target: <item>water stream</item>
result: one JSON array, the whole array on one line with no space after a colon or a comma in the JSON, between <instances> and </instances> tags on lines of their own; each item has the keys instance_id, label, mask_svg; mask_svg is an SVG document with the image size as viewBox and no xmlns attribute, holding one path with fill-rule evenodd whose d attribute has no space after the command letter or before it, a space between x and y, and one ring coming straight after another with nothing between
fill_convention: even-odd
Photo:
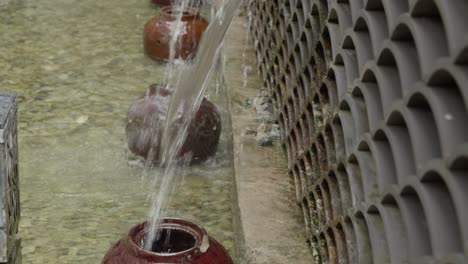
<instances>
[{"instance_id":1,"label":"water stream","mask_svg":"<svg viewBox=\"0 0 468 264\"><path fill-rule=\"evenodd\" d=\"M164 172L159 189L153 198L153 205L151 209L147 239L144 247L149 250L158 234L158 226L167 206L167 200L176 192L178 184L175 180L179 170L190 163L190 157L186 157L184 162L180 165L176 158L186 138L189 126L192 119L199 107L202 101L204 92L210 80L216 65L218 64L222 43L230 23L240 4L240 0L226 0L221 5L212 19L202 38L196 55L192 62L187 67L179 68L175 74L172 69L167 72L176 76L178 78L169 77L169 81L176 82L168 85L175 87L168 110L161 141L161 155L160 159L164 168ZM172 50L177 44L177 37L183 29L180 25L180 17L173 33ZM168 68L174 67L174 51L171 51L171 56ZM182 10L188 5L188 0L184 0L181 4Z\"/></svg>"}]
</instances>

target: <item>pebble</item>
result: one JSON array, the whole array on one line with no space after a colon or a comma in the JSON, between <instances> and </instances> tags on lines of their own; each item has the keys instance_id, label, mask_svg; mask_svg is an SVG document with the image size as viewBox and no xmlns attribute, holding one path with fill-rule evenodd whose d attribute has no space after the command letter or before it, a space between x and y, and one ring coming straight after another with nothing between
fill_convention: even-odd
<instances>
[{"instance_id":1,"label":"pebble","mask_svg":"<svg viewBox=\"0 0 468 264\"><path fill-rule=\"evenodd\" d=\"M257 130L249 127L248 127L244 128L244 129L242 133L242 136L256 136L257 134Z\"/></svg>"},{"instance_id":2,"label":"pebble","mask_svg":"<svg viewBox=\"0 0 468 264\"><path fill-rule=\"evenodd\" d=\"M257 133L256 140L258 146L272 146L273 144L273 138L270 133L271 129L271 125L270 125L266 123L261 123L257 129Z\"/></svg>"},{"instance_id":3,"label":"pebble","mask_svg":"<svg viewBox=\"0 0 468 264\"><path fill-rule=\"evenodd\" d=\"M270 130L270 136L274 138L272 139L280 139L281 137L281 133L280 126L277 124L273 124Z\"/></svg>"},{"instance_id":4,"label":"pebble","mask_svg":"<svg viewBox=\"0 0 468 264\"><path fill-rule=\"evenodd\" d=\"M79 124L83 124L87 122L88 120L88 116L86 115L85 115L78 117L76 120L77 123Z\"/></svg>"},{"instance_id":5,"label":"pebble","mask_svg":"<svg viewBox=\"0 0 468 264\"><path fill-rule=\"evenodd\" d=\"M265 89L262 89L259 95L258 95L254 98L252 103L256 113L256 120L259 122L264 122L271 123L275 121L275 119L273 111L273 106L271 102L270 101L270 96L269 92Z\"/></svg>"}]
</instances>

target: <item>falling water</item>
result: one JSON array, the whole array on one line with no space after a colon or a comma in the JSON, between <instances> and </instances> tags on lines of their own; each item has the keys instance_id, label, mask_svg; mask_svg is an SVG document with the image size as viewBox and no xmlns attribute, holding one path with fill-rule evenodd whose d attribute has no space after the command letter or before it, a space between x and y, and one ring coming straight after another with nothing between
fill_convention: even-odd
<instances>
[{"instance_id":1,"label":"falling water","mask_svg":"<svg viewBox=\"0 0 468 264\"><path fill-rule=\"evenodd\" d=\"M171 38L170 43L169 41L170 51L168 61L165 71L163 83L167 85L175 84L177 79L180 77L181 69L185 66L183 62L180 61L175 57L176 53L176 49L183 43L180 40L180 38L186 29L184 27L184 23L182 23L182 18L184 14L183 10L185 10L188 8L193 8L194 1L186 0L171 0L175 10L179 10L179 12L172 12L175 14L175 18L173 22L167 22L170 24L171 32L170 34Z\"/></svg>"},{"instance_id":2,"label":"falling water","mask_svg":"<svg viewBox=\"0 0 468 264\"><path fill-rule=\"evenodd\" d=\"M161 178L159 189L154 194L149 218L148 233L145 243L145 249L150 250L154 240L160 235L158 227L162 216L167 208L167 204L171 194L176 192L177 184L175 179L178 172L190 162L190 156L184 157L182 163L176 158L185 140L191 119L198 109L203 98L203 93L219 59L223 40L232 19L241 2L240 0L225 0L212 18L208 27L204 33L195 57L189 65L181 67L174 60L173 53L166 72L166 80L169 87L176 87L171 96L161 140L160 160L164 171L161 177L155 177L155 183ZM181 18L179 17L177 22L173 29L175 33L173 35L176 39L183 27L179 26ZM187 6L189 1L181 0L181 6ZM178 41L173 39L171 43L175 46Z\"/></svg>"},{"instance_id":3,"label":"falling water","mask_svg":"<svg viewBox=\"0 0 468 264\"><path fill-rule=\"evenodd\" d=\"M159 86L153 87L157 90L155 91L148 90L146 96L151 96L151 93L158 93L157 89L163 89L172 90L176 87L184 68L189 67L182 59L176 58L176 50L181 48L182 42L181 37L186 31L185 25L182 20L184 15L184 10L195 9L197 8L196 3L197 0L171 0L173 8L171 14L174 20L166 22L170 30L169 37L169 55L164 72L163 79ZM167 121L162 114L159 118L153 119L149 121L149 130L140 137L136 139L139 145L144 145L149 141L151 146L159 146L162 138L157 137L162 135L162 129ZM161 152L157 152L157 148L150 148L146 164L147 169L144 175L149 175L153 176L154 180L151 186L151 195L158 184L161 175L154 175L155 173L153 169L153 160L161 160ZM150 198L154 201L153 197Z\"/></svg>"}]
</instances>

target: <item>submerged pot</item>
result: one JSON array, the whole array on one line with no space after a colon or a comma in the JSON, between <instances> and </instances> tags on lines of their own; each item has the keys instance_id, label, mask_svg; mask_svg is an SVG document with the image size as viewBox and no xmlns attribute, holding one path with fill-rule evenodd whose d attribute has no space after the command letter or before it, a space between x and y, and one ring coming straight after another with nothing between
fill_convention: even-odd
<instances>
[{"instance_id":1,"label":"submerged pot","mask_svg":"<svg viewBox=\"0 0 468 264\"><path fill-rule=\"evenodd\" d=\"M222 245L208 235L202 226L187 220L175 218L163 218L160 226L161 234L160 239L152 244L151 251L144 250L143 244L145 240L147 230L146 229L147 222L134 226L130 231L127 238L119 241L108 251L101 264L148 264L163 263L198 264L233 264L232 259Z\"/></svg>"},{"instance_id":2,"label":"submerged pot","mask_svg":"<svg viewBox=\"0 0 468 264\"><path fill-rule=\"evenodd\" d=\"M188 1L186 0L152 0L152 3L162 6L169 6L182 3L182 1ZM191 6L195 7L201 5L202 1L203 0L190 0L187 5L187 6Z\"/></svg>"},{"instance_id":3,"label":"submerged pot","mask_svg":"<svg viewBox=\"0 0 468 264\"><path fill-rule=\"evenodd\" d=\"M139 98L132 103L128 110L126 130L128 146L133 153L153 162L158 162L161 146L161 140L171 96L172 90L165 85L154 84L150 86L145 95ZM190 153L192 156L192 163L205 161L216 153L217 148L222 128L220 115L215 105L204 97L198 110L190 122L186 138L178 154L179 159ZM181 124L182 120L178 119L176 126ZM183 113L185 113L186 106L184 106Z\"/></svg>"},{"instance_id":4,"label":"submerged pot","mask_svg":"<svg viewBox=\"0 0 468 264\"><path fill-rule=\"evenodd\" d=\"M181 8L169 6L165 6L160 9L160 14L147 22L144 28L144 50L147 55L154 60L167 62L170 56L170 46L173 35L173 29L175 26L177 17L182 13L181 21L182 23L180 34L174 48L174 58L187 60L192 58L194 56L203 33L208 26L208 21L200 16L198 9L192 8L181 9Z\"/></svg>"}]
</instances>

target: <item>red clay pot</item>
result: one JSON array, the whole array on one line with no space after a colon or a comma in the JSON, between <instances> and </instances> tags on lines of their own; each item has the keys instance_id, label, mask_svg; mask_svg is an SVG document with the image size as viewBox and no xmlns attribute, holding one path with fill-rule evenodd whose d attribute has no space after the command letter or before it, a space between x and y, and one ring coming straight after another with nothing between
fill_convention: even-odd
<instances>
[{"instance_id":1,"label":"red clay pot","mask_svg":"<svg viewBox=\"0 0 468 264\"><path fill-rule=\"evenodd\" d=\"M150 86L145 95L139 98L132 103L128 110L126 130L128 146L133 153L153 162L159 162L160 147L160 143L172 92L167 86L154 84ZM192 163L203 162L216 153L222 126L220 115L215 105L205 98L204 98L199 108L189 126L187 137L180 150L177 157L182 157L191 151L192 157ZM180 125L181 119L179 123L175 124Z\"/></svg>"},{"instance_id":2,"label":"red clay pot","mask_svg":"<svg viewBox=\"0 0 468 264\"><path fill-rule=\"evenodd\" d=\"M152 3L157 5L164 6L169 6L173 4L173 0L152 0Z\"/></svg>"},{"instance_id":3,"label":"red clay pot","mask_svg":"<svg viewBox=\"0 0 468 264\"><path fill-rule=\"evenodd\" d=\"M148 264L163 263L198 264L233 264L232 259L222 245L208 235L204 229L199 225L193 222L187 220L175 218L163 218L161 224L162 234L160 240L153 244L153 251L147 251L143 249L142 243L146 234L146 222L135 226L130 231L127 238L119 241L108 251L101 264ZM167 230L170 230L170 236L167 240ZM168 241L167 247L163 246L164 241Z\"/></svg>"},{"instance_id":4,"label":"red clay pot","mask_svg":"<svg viewBox=\"0 0 468 264\"><path fill-rule=\"evenodd\" d=\"M171 28L175 25L178 13L183 12L181 20L183 29L181 30L182 34L178 37L178 41L175 45L175 58L187 60L194 56L203 33L208 25L208 21L200 16L198 9L192 8L181 9L176 7L168 6L160 8L160 14L147 22L144 28L144 50L147 55L154 60L166 62L168 61L170 54L170 44L172 37Z\"/></svg>"},{"instance_id":5,"label":"red clay pot","mask_svg":"<svg viewBox=\"0 0 468 264\"><path fill-rule=\"evenodd\" d=\"M177 0L152 0L152 3L157 5L164 6L170 6L177 2L175 1ZM190 2L189 0L188 6L192 6L195 7L201 5L201 0L191 0ZM180 3L182 0L177 1Z\"/></svg>"}]
</instances>

